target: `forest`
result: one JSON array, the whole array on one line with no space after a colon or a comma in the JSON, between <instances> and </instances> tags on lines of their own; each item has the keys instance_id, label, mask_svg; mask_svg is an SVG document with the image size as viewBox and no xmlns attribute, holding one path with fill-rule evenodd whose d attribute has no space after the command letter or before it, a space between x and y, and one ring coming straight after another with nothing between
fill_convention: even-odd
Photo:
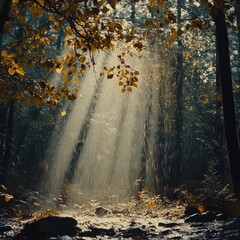
<instances>
[{"instance_id":1,"label":"forest","mask_svg":"<svg viewBox=\"0 0 240 240\"><path fill-rule=\"evenodd\" d=\"M0 0L0 239L154 239L240 239L240 0L234 0Z\"/></svg>"}]
</instances>

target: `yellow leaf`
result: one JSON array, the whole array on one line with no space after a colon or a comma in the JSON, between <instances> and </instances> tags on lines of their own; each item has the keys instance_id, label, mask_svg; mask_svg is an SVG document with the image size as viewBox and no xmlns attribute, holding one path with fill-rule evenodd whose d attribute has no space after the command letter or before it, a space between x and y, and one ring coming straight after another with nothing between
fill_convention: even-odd
<instances>
[{"instance_id":1,"label":"yellow leaf","mask_svg":"<svg viewBox=\"0 0 240 240\"><path fill-rule=\"evenodd\" d=\"M38 0L38 2L42 5L44 5L45 1L46 0Z\"/></svg>"},{"instance_id":2,"label":"yellow leaf","mask_svg":"<svg viewBox=\"0 0 240 240\"><path fill-rule=\"evenodd\" d=\"M52 14L48 17L49 21L54 21L55 19L55 18L53 14Z\"/></svg>"},{"instance_id":3,"label":"yellow leaf","mask_svg":"<svg viewBox=\"0 0 240 240\"><path fill-rule=\"evenodd\" d=\"M60 30L60 22L55 22L54 30L55 29L58 33Z\"/></svg>"},{"instance_id":4,"label":"yellow leaf","mask_svg":"<svg viewBox=\"0 0 240 240\"><path fill-rule=\"evenodd\" d=\"M150 202L149 201L148 206L149 209L153 209L155 206L156 205L152 202Z\"/></svg>"},{"instance_id":5,"label":"yellow leaf","mask_svg":"<svg viewBox=\"0 0 240 240\"><path fill-rule=\"evenodd\" d=\"M61 116L63 116L63 117L68 113L64 110L61 111Z\"/></svg>"},{"instance_id":6,"label":"yellow leaf","mask_svg":"<svg viewBox=\"0 0 240 240\"><path fill-rule=\"evenodd\" d=\"M203 104L206 105L210 102L209 101L208 97L205 97L203 100Z\"/></svg>"},{"instance_id":7,"label":"yellow leaf","mask_svg":"<svg viewBox=\"0 0 240 240\"><path fill-rule=\"evenodd\" d=\"M8 72L10 75L14 75L16 71L17 70L13 68L9 68L8 71Z\"/></svg>"},{"instance_id":8,"label":"yellow leaf","mask_svg":"<svg viewBox=\"0 0 240 240\"><path fill-rule=\"evenodd\" d=\"M17 73L23 76L25 75L24 70L21 68L17 68L16 71Z\"/></svg>"},{"instance_id":9,"label":"yellow leaf","mask_svg":"<svg viewBox=\"0 0 240 240\"><path fill-rule=\"evenodd\" d=\"M130 92L132 92L132 87L128 87L127 90Z\"/></svg>"},{"instance_id":10,"label":"yellow leaf","mask_svg":"<svg viewBox=\"0 0 240 240\"><path fill-rule=\"evenodd\" d=\"M123 93L127 92L126 91L126 88L122 88L121 91Z\"/></svg>"},{"instance_id":11,"label":"yellow leaf","mask_svg":"<svg viewBox=\"0 0 240 240\"><path fill-rule=\"evenodd\" d=\"M138 82L133 82L132 85L137 88L138 86Z\"/></svg>"},{"instance_id":12,"label":"yellow leaf","mask_svg":"<svg viewBox=\"0 0 240 240\"><path fill-rule=\"evenodd\" d=\"M5 57L9 56L8 55L7 51L3 50L1 53L1 56Z\"/></svg>"},{"instance_id":13,"label":"yellow leaf","mask_svg":"<svg viewBox=\"0 0 240 240\"><path fill-rule=\"evenodd\" d=\"M12 3L17 4L19 1L20 0L12 0Z\"/></svg>"},{"instance_id":14,"label":"yellow leaf","mask_svg":"<svg viewBox=\"0 0 240 240\"><path fill-rule=\"evenodd\" d=\"M85 56L80 56L79 59L80 62L83 63L85 62L86 58Z\"/></svg>"},{"instance_id":15,"label":"yellow leaf","mask_svg":"<svg viewBox=\"0 0 240 240\"><path fill-rule=\"evenodd\" d=\"M206 205L204 204L200 204L195 207L200 211L198 212L202 213L206 211Z\"/></svg>"},{"instance_id":16,"label":"yellow leaf","mask_svg":"<svg viewBox=\"0 0 240 240\"><path fill-rule=\"evenodd\" d=\"M12 198L13 200L13 196L8 194L1 194L1 196L3 196L6 202L9 202Z\"/></svg>"}]
</instances>

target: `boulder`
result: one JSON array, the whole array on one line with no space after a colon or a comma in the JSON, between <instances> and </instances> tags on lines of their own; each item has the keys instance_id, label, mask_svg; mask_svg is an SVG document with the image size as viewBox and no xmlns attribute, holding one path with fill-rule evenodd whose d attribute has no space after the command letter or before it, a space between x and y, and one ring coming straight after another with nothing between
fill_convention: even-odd
<instances>
[{"instance_id":1,"label":"boulder","mask_svg":"<svg viewBox=\"0 0 240 240\"><path fill-rule=\"evenodd\" d=\"M185 219L185 222L210 222L214 221L216 217L214 213L209 211L203 213L202 214L198 213L191 215Z\"/></svg>"},{"instance_id":2,"label":"boulder","mask_svg":"<svg viewBox=\"0 0 240 240\"><path fill-rule=\"evenodd\" d=\"M36 239L50 237L54 237L63 236L65 235L72 236L76 235L77 231L77 221L73 218L69 217L53 216L47 216L49 217L42 218L26 224L21 232L17 237L16 235L16 239L21 239L25 237L31 237Z\"/></svg>"},{"instance_id":3,"label":"boulder","mask_svg":"<svg viewBox=\"0 0 240 240\"><path fill-rule=\"evenodd\" d=\"M114 229L112 228L105 228L93 227L93 226L89 228L89 230L82 232L77 235L80 237L87 237L94 238L98 236L107 236L112 237L116 235L114 234L116 234Z\"/></svg>"}]
</instances>

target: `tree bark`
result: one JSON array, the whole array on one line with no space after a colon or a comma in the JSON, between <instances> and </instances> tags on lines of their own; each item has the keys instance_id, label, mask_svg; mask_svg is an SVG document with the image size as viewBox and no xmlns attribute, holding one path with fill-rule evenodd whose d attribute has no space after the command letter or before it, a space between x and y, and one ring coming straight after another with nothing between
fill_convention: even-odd
<instances>
[{"instance_id":1,"label":"tree bark","mask_svg":"<svg viewBox=\"0 0 240 240\"><path fill-rule=\"evenodd\" d=\"M223 103L223 110L224 118L225 132L227 144L227 148L229 160L229 165L232 179L233 187L235 194L240 198L240 151L239 147L237 134L236 119L234 105L232 83L232 76L230 63L229 42L227 29L227 25L224 13L222 9L216 8L213 15L213 19L215 23L216 29L216 35L217 45L219 60L219 68L220 72L222 93Z\"/></svg>"},{"instance_id":2,"label":"tree bark","mask_svg":"<svg viewBox=\"0 0 240 240\"><path fill-rule=\"evenodd\" d=\"M218 174L223 174L225 168L224 168L223 143L223 127L224 129L222 118L222 105L221 82L219 64L218 50L216 45L216 89L215 87L216 95L216 106L215 125L214 129L215 139L214 152L214 156L217 162L217 168Z\"/></svg>"},{"instance_id":3,"label":"tree bark","mask_svg":"<svg viewBox=\"0 0 240 240\"><path fill-rule=\"evenodd\" d=\"M177 60L177 64L176 85L176 91L177 89L176 96L176 147L176 156L175 177L175 187L179 185L180 183L181 168L182 158L182 146L183 142L182 135L182 128L183 100L183 63L182 46L182 42L181 37L178 37L178 45ZM178 27L182 26L181 25L181 22L182 0L178 0L177 3L177 17Z\"/></svg>"},{"instance_id":4,"label":"tree bark","mask_svg":"<svg viewBox=\"0 0 240 240\"><path fill-rule=\"evenodd\" d=\"M234 6L235 10L236 20L237 18L237 29L238 45L238 51L237 68L237 84L240 85L240 2L239 0L235 0ZM238 93L236 101L237 105L237 118L239 122L240 114L240 97Z\"/></svg>"}]
</instances>

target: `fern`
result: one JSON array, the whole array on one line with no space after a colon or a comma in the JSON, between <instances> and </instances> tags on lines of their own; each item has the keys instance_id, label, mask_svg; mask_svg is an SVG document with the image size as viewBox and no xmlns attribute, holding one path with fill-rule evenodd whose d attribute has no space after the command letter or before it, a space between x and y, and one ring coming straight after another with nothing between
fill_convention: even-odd
<instances>
[{"instance_id":1,"label":"fern","mask_svg":"<svg viewBox=\"0 0 240 240\"><path fill-rule=\"evenodd\" d=\"M201 181L201 186L200 190L204 197L208 197L214 199L215 199L219 198L219 194L223 188L223 185L219 174L217 170L218 164L215 160L213 160L209 162L209 163L206 174L204 174L204 178L202 182Z\"/></svg>"}]
</instances>

